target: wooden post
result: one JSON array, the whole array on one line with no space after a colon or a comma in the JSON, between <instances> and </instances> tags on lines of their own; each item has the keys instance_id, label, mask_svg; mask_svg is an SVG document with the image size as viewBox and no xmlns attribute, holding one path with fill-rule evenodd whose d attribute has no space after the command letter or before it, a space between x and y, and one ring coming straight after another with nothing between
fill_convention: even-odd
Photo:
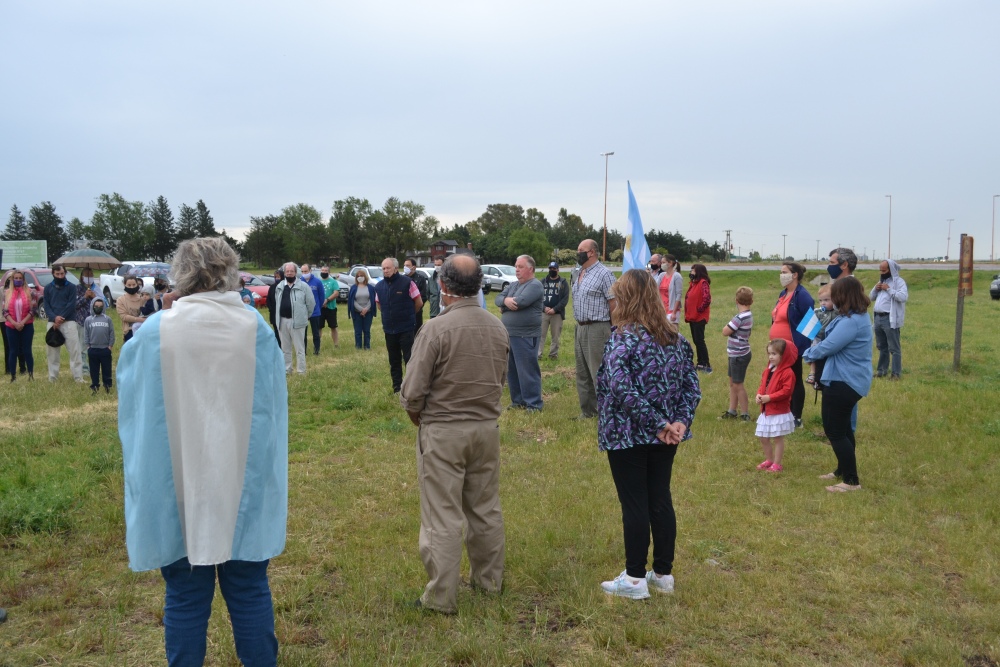
<instances>
[{"instance_id":1,"label":"wooden post","mask_svg":"<svg viewBox=\"0 0 1000 667\"><path fill-rule=\"evenodd\" d=\"M964 297L973 293L973 237L962 233L960 241L959 283L958 287L953 369L956 373L960 367L963 320L964 316Z\"/></svg>"}]
</instances>

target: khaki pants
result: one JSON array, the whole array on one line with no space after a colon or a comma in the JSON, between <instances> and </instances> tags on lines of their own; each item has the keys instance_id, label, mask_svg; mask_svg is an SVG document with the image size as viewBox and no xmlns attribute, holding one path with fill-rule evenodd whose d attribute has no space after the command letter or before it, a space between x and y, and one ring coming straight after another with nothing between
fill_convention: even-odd
<instances>
[{"instance_id":1,"label":"khaki pants","mask_svg":"<svg viewBox=\"0 0 1000 667\"><path fill-rule=\"evenodd\" d=\"M420 517L419 552L429 578L420 602L427 608L447 613L456 613L461 556L463 524L466 524L465 543L470 565L470 581L473 586L491 592L500 592L502 585L505 554L504 524L499 497L499 430L496 420L422 423L417 436L417 468L420 491Z\"/></svg>"},{"instance_id":2,"label":"khaki pants","mask_svg":"<svg viewBox=\"0 0 1000 667\"><path fill-rule=\"evenodd\" d=\"M549 315L543 312L542 317L541 334L537 353L540 360L543 355L543 350L546 337L549 328L551 327L552 338L549 350L549 358L556 359L558 355L560 338L562 330L563 321L563 317L557 313Z\"/></svg>"},{"instance_id":3,"label":"khaki pants","mask_svg":"<svg viewBox=\"0 0 1000 667\"><path fill-rule=\"evenodd\" d=\"M69 367L74 380L83 381L83 376L81 352L81 338L78 332L81 327L73 320L64 320L59 329L65 339L65 347L69 356ZM46 351L49 379L54 381L58 378L60 367L60 358L62 346L54 348L46 345ZM52 328L53 323L49 322L45 331Z\"/></svg>"},{"instance_id":4,"label":"khaki pants","mask_svg":"<svg viewBox=\"0 0 1000 667\"><path fill-rule=\"evenodd\" d=\"M290 318L279 318L279 325L278 329L280 340L280 344L284 357L286 374L292 373L293 350L297 364L297 373L304 375L306 371L305 348L305 333L308 328L303 328L303 334L298 334L298 329L293 328L294 320Z\"/></svg>"},{"instance_id":5,"label":"khaki pants","mask_svg":"<svg viewBox=\"0 0 1000 667\"><path fill-rule=\"evenodd\" d=\"M596 378L603 357L604 347L610 337L611 329L610 322L597 322L587 325L577 325L575 332L576 378L579 402L582 415L589 418L597 415Z\"/></svg>"}]
</instances>

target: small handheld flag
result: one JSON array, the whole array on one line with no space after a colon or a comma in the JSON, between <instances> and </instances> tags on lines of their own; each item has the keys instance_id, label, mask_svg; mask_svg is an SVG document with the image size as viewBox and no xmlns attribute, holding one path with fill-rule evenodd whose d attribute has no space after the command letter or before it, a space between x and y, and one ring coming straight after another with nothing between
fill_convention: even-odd
<instances>
[{"instance_id":1,"label":"small handheld flag","mask_svg":"<svg viewBox=\"0 0 1000 667\"><path fill-rule=\"evenodd\" d=\"M808 315L803 318L796 330L799 333L813 341L822 329L822 325L814 311L810 311Z\"/></svg>"},{"instance_id":2,"label":"small handheld flag","mask_svg":"<svg viewBox=\"0 0 1000 667\"><path fill-rule=\"evenodd\" d=\"M652 255L646 241L640 216L635 198L631 189L630 183L628 183L629 206L628 211L628 227L623 255L623 272L635 268L643 270Z\"/></svg>"}]
</instances>

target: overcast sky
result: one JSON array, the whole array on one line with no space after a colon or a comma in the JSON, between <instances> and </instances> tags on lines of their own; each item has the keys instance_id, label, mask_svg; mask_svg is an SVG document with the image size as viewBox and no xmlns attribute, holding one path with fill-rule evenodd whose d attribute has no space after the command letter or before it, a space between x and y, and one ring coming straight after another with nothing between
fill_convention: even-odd
<instances>
[{"instance_id":1,"label":"overcast sky","mask_svg":"<svg viewBox=\"0 0 1000 667\"><path fill-rule=\"evenodd\" d=\"M476 218L491 202L537 207L554 223L560 206L598 227L603 223L605 151L615 151L609 162L608 226L625 230L629 179L646 227L716 242L731 228L736 251L781 252L784 233L787 254L814 257L842 244L882 258L888 249L889 198L892 194L892 257L943 256L952 219L950 254L955 256L960 232L976 236L976 256L989 257L994 194L1000 194L1000 7L996 0L803 0L607 2L542 0L381 2L173 0L7 2L0 6L0 187L1 227L13 203L23 210L49 199L64 218L90 219L98 194L115 192L147 203L163 194L174 208L204 199L219 227L240 238L251 216L273 213L300 201L329 215L334 200L357 195L379 207L390 195L419 202L448 226Z\"/></svg>"}]
</instances>

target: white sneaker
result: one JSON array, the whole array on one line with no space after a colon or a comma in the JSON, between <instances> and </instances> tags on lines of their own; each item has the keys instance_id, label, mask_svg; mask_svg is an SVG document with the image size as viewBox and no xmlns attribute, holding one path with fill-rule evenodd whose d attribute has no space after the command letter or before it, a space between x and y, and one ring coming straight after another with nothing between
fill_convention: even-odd
<instances>
[{"instance_id":1,"label":"white sneaker","mask_svg":"<svg viewBox=\"0 0 1000 667\"><path fill-rule=\"evenodd\" d=\"M648 588L661 593L674 593L674 577L671 575L658 575L653 571L648 571L646 577Z\"/></svg>"},{"instance_id":2,"label":"white sneaker","mask_svg":"<svg viewBox=\"0 0 1000 667\"><path fill-rule=\"evenodd\" d=\"M634 599L645 599L650 598L646 579L634 579L628 576L626 571L623 571L617 578L612 581L607 581L600 583L603 590L606 594Z\"/></svg>"}]
</instances>

